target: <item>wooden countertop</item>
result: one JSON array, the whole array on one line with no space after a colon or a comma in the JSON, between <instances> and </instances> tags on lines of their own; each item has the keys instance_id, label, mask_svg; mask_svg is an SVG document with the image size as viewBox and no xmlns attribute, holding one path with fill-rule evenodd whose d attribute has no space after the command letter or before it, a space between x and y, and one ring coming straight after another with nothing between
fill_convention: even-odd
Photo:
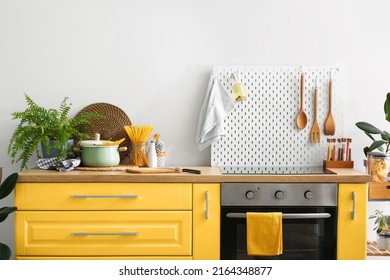
<instances>
[{"instance_id":1,"label":"wooden countertop","mask_svg":"<svg viewBox=\"0 0 390 280\"><path fill-rule=\"evenodd\" d=\"M134 174L123 171L79 171L61 172L54 170L44 170L37 168L26 170L19 172L19 177L18 182L87 182L157 182L162 183L167 182L210 183L233 182L238 182L242 183L247 182L288 182L292 183L297 182L319 182L350 183L369 183L369 175L359 171L345 168L329 169L337 174L284 175L222 175L218 167L191 166L193 167L182 167L201 170L201 174L181 173L138 174Z\"/></svg>"}]
</instances>

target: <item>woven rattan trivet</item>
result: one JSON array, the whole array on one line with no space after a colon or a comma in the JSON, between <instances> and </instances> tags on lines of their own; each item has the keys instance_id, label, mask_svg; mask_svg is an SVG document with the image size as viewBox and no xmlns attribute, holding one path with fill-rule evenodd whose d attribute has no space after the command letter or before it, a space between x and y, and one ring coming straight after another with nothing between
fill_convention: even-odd
<instances>
[{"instance_id":1,"label":"woven rattan trivet","mask_svg":"<svg viewBox=\"0 0 390 280\"><path fill-rule=\"evenodd\" d=\"M125 138L125 141L121 143L120 147L127 147L127 151L130 151L131 147L131 141L128 136L125 130L124 131L124 126L132 124L131 121L124 111L114 105L107 103L93 103L83 108L77 115L84 113L97 113L103 116L103 118L96 119L92 119L89 121L89 125L82 126L78 129L92 138L93 140L96 133L100 133L100 140L109 140L116 141ZM129 162L128 156L128 152L120 153L121 164L125 164Z\"/></svg>"},{"instance_id":2,"label":"woven rattan trivet","mask_svg":"<svg viewBox=\"0 0 390 280\"><path fill-rule=\"evenodd\" d=\"M138 168L137 166L131 165L117 165L119 166L115 166L109 167L111 166L105 167L83 167L79 166L75 168L75 170L84 171L126 171L127 169L134 168Z\"/></svg>"}]
</instances>

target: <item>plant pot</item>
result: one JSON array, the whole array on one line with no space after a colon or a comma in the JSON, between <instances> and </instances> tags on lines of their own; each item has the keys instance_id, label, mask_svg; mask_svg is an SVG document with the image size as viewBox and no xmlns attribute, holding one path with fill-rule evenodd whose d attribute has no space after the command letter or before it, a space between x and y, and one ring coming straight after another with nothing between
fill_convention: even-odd
<instances>
[{"instance_id":1,"label":"plant pot","mask_svg":"<svg viewBox=\"0 0 390 280\"><path fill-rule=\"evenodd\" d=\"M390 233L388 232L383 233L383 232L377 235L377 248L381 250L389 250L390 248Z\"/></svg>"},{"instance_id":2,"label":"plant pot","mask_svg":"<svg viewBox=\"0 0 390 280\"><path fill-rule=\"evenodd\" d=\"M58 156L58 152L56 148L55 147L55 142L58 140L50 140L50 145L49 152L47 149L45 145L41 142L41 146L42 154L43 158L47 158L56 157ZM75 140L71 139L69 141L68 139L66 151L67 153L71 151L74 145L74 141Z\"/></svg>"}]
</instances>

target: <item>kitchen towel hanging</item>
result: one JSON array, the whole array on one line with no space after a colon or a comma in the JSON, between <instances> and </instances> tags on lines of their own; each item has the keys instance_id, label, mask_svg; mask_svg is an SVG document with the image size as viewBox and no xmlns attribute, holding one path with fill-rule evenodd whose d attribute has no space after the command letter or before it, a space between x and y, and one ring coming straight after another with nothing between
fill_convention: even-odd
<instances>
[{"instance_id":1,"label":"kitchen towel hanging","mask_svg":"<svg viewBox=\"0 0 390 280\"><path fill-rule=\"evenodd\" d=\"M251 212L247 212L246 215L247 241L247 255L259 255L267 256L278 255L282 254L283 249L282 226L282 213L280 212L259 213Z\"/></svg>"},{"instance_id":2,"label":"kitchen towel hanging","mask_svg":"<svg viewBox=\"0 0 390 280\"><path fill-rule=\"evenodd\" d=\"M199 150L204 150L214 142L220 140L224 134L223 121L234 107L235 103L233 98L214 75L211 75L210 78L205 99L200 112L198 124L197 137L196 141L198 145Z\"/></svg>"}]
</instances>

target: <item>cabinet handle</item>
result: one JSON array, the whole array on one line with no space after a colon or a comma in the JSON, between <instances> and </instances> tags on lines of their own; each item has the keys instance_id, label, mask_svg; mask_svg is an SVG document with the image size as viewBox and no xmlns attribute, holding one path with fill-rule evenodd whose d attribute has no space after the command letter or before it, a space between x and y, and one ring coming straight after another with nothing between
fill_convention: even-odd
<instances>
[{"instance_id":1,"label":"cabinet handle","mask_svg":"<svg viewBox=\"0 0 390 280\"><path fill-rule=\"evenodd\" d=\"M72 232L71 236L139 236L139 232L106 232L98 233L100 232L95 233L85 232Z\"/></svg>"},{"instance_id":2,"label":"cabinet handle","mask_svg":"<svg viewBox=\"0 0 390 280\"><path fill-rule=\"evenodd\" d=\"M356 193L354 190L352 193L352 210L351 217L353 221L355 219L355 215L356 199Z\"/></svg>"},{"instance_id":3,"label":"cabinet handle","mask_svg":"<svg viewBox=\"0 0 390 280\"><path fill-rule=\"evenodd\" d=\"M135 198L139 198L139 196L137 195L100 195L102 196L96 195L71 195L71 198L77 199L92 198L103 199L110 198L108 199L115 198L130 198L134 199Z\"/></svg>"},{"instance_id":4,"label":"cabinet handle","mask_svg":"<svg viewBox=\"0 0 390 280\"><path fill-rule=\"evenodd\" d=\"M332 214L328 213L283 213L282 215L282 219L323 219L330 218ZM246 213L236 213L232 212L234 213L227 213L226 216L228 218L242 218L246 219Z\"/></svg>"},{"instance_id":5,"label":"cabinet handle","mask_svg":"<svg viewBox=\"0 0 390 280\"><path fill-rule=\"evenodd\" d=\"M207 220L209 216L209 194L207 190L205 193L206 202L205 217Z\"/></svg>"}]
</instances>

